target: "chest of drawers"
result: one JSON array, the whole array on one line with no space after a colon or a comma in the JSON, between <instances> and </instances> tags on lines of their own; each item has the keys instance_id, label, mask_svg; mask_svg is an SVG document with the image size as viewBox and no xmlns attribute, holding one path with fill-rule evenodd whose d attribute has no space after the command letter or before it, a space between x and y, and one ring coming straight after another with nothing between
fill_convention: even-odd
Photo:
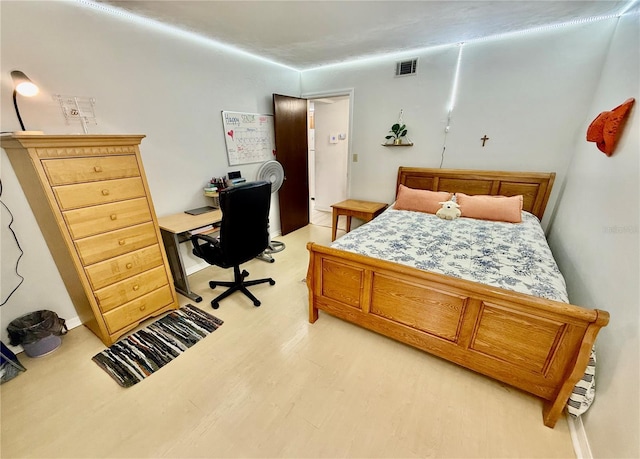
<instances>
[{"instance_id":1,"label":"chest of drawers","mask_svg":"<svg viewBox=\"0 0 640 459\"><path fill-rule=\"evenodd\" d=\"M144 135L24 135L18 134L1 138L1 142L11 162L80 318L107 346L146 319L179 306L143 167L138 147Z\"/></svg>"}]
</instances>

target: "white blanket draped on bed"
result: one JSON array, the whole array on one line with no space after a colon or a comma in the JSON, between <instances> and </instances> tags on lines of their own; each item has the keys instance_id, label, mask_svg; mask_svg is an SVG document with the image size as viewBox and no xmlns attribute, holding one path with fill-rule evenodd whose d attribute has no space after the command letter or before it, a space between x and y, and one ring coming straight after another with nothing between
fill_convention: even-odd
<instances>
[{"instance_id":1,"label":"white blanket draped on bed","mask_svg":"<svg viewBox=\"0 0 640 459\"><path fill-rule=\"evenodd\" d=\"M568 303L565 281L556 264L539 221L535 216L527 212L522 212L522 223L517 224L465 218L453 220L444 220L427 213L397 210L391 207L373 221L357 228L334 242L332 247L421 269L552 300ZM584 377L576 386L568 402L568 410L571 415L578 416L587 410L593 400L595 388L595 356L593 351Z\"/></svg>"}]
</instances>

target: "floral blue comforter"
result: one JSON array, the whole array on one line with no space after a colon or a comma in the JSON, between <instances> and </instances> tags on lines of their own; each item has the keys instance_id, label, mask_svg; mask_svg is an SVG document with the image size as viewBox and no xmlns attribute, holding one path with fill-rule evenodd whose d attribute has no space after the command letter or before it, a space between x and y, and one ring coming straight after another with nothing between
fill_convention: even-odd
<instances>
[{"instance_id":1,"label":"floral blue comforter","mask_svg":"<svg viewBox=\"0 0 640 459\"><path fill-rule=\"evenodd\" d=\"M538 219L528 212L523 212L523 222L517 224L465 218L459 218L453 221L441 219L432 214L408 211L396 210L391 207L371 222L357 228L334 242L332 247L426 270L561 302L568 302L565 281L555 262Z\"/></svg>"}]
</instances>

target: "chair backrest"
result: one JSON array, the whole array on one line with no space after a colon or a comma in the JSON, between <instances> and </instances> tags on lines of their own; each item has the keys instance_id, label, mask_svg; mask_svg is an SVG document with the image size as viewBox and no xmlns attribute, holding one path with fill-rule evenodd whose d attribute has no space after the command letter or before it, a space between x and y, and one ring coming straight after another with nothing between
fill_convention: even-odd
<instances>
[{"instance_id":1,"label":"chair backrest","mask_svg":"<svg viewBox=\"0 0 640 459\"><path fill-rule=\"evenodd\" d=\"M271 196L271 184L267 181L258 181L241 184L222 190L219 194L220 207L222 212L222 218L220 230L220 247L221 253L227 265L234 265L243 263L259 255L267 248L269 241L268 224Z\"/></svg>"}]
</instances>

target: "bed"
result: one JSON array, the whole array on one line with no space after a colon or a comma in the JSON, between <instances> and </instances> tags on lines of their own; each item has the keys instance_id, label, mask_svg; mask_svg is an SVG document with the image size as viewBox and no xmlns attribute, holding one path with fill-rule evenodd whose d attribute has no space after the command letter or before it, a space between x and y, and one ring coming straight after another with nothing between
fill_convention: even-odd
<instances>
[{"instance_id":1,"label":"bed","mask_svg":"<svg viewBox=\"0 0 640 459\"><path fill-rule=\"evenodd\" d=\"M608 323L609 314L605 311L570 305L564 297L533 290L534 294L518 290L509 279L498 286L476 281L459 274L436 272L428 264L419 268L398 258L391 261L336 247L330 247L310 242L306 245L310 255L306 281L309 291L309 320L312 324L318 319L320 310L518 388L543 399L543 423L552 429L561 415L574 388L584 375L598 331ZM464 193L468 195L523 196L523 216L537 221L542 219L555 177L555 173L536 173L399 167L396 192L402 185L412 189ZM385 214L348 234L350 242ZM545 278L538 278L537 283L543 291L548 284ZM342 237L333 244L340 247Z\"/></svg>"}]
</instances>

